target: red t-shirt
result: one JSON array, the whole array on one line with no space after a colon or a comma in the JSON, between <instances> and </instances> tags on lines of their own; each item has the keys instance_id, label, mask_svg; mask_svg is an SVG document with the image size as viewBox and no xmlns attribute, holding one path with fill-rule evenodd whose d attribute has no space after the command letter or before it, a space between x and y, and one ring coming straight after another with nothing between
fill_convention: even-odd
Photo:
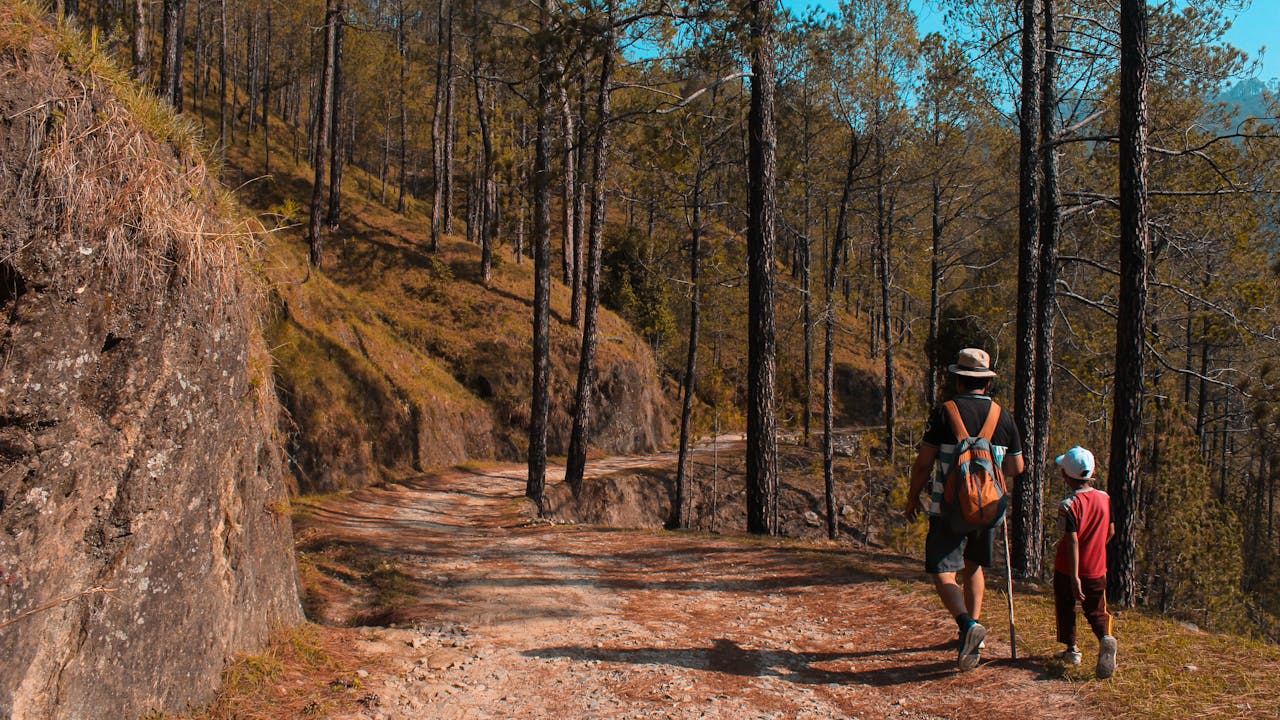
<instances>
[{"instance_id":1,"label":"red t-shirt","mask_svg":"<svg viewBox=\"0 0 1280 720\"><path fill-rule=\"evenodd\" d=\"M1061 533L1076 532L1079 551L1078 576L1082 579L1106 577L1107 571L1106 545L1110 524L1110 499L1106 492L1087 486L1075 490L1062 501L1059 507L1059 529ZM1066 544L1059 542L1055 561L1055 572L1071 575L1071 560Z\"/></svg>"}]
</instances>

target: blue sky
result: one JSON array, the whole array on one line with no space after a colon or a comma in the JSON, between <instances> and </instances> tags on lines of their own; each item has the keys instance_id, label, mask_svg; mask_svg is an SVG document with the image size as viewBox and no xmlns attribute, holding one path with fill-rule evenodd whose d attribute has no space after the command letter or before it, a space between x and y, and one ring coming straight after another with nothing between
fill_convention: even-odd
<instances>
[{"instance_id":1,"label":"blue sky","mask_svg":"<svg viewBox=\"0 0 1280 720\"><path fill-rule=\"evenodd\" d=\"M1251 58L1258 58L1260 49L1266 46L1268 51L1262 55L1264 61L1258 76L1264 79L1280 78L1280 0L1253 0L1250 7L1238 16L1227 34L1228 42L1249 54ZM909 0L919 19L922 34L941 29L941 16L928 0ZM781 0L783 5L794 8L801 8L813 6L835 11L839 0Z\"/></svg>"}]
</instances>

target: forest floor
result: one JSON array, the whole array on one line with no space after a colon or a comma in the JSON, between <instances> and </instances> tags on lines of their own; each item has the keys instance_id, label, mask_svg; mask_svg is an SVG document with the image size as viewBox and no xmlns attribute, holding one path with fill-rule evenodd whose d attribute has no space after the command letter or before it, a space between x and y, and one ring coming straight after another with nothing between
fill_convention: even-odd
<instances>
[{"instance_id":1,"label":"forest floor","mask_svg":"<svg viewBox=\"0 0 1280 720\"><path fill-rule=\"evenodd\" d=\"M311 700L299 714L343 718L560 718L1086 718L1096 714L1074 685L1048 678L1043 659L1010 661L1007 628L993 616L983 663L970 673L956 671L955 626L933 599L911 585L922 577L917 563L897 556L851 553L847 547L553 524L531 518L524 496L524 465L450 471L315 502L298 522L304 574L313 573L310 611L330 623L358 621L364 601L340 581L339 556L378 558L383 605L395 608L373 621L382 626L344 630L343 644L360 669L330 681L325 694L355 697L355 703ZM671 461L667 457L611 459L590 463L593 474ZM988 592L989 605L1004 605L1004 595Z\"/></svg>"}]
</instances>

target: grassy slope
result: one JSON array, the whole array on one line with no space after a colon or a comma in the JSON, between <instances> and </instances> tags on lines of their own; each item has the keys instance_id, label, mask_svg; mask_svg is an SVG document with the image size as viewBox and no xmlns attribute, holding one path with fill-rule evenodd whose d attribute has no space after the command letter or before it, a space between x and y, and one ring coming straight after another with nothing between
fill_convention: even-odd
<instances>
[{"instance_id":1,"label":"grassy slope","mask_svg":"<svg viewBox=\"0 0 1280 720\"><path fill-rule=\"evenodd\" d=\"M526 446L531 321L532 269L528 260L517 265L507 247L496 249L494 278L487 288L479 279L479 248L456 237L446 237L438 254L427 251L429 219L413 208L403 216L377 203L375 179L348 165L344 187L344 215L339 229L327 233L323 273L308 274L302 227L310 191L310 169L277 146L272 153L270 176L265 173L260 130L247 147L242 128L226 154L225 181L270 230L264 272L271 282L276 311L267 337L277 359L282 396L296 426L290 450L305 491L351 487L474 458L519 458ZM648 346L615 314L602 312L598 391L604 398L597 433L601 451L618 452L651 449L669 440L673 414ZM576 366L577 330L568 325L570 290L556 282L552 294L552 409L548 440L553 453L565 451ZM274 143L292 132L272 117ZM216 131L216 112L205 112L206 129Z\"/></svg>"}]
</instances>

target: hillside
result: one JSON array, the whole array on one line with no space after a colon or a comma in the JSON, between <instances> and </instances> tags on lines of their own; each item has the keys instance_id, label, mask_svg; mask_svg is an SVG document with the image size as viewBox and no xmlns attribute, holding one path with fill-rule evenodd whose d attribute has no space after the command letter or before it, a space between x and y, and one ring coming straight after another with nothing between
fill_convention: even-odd
<instances>
[{"instance_id":1,"label":"hillside","mask_svg":"<svg viewBox=\"0 0 1280 720\"><path fill-rule=\"evenodd\" d=\"M257 142L227 148L225 184L240 188L237 198L270 228L262 270L270 285L273 313L267 329L283 403L290 415L288 455L303 492L350 488L469 460L522 459L526 448L530 371L532 274L530 261L517 262L509 251L496 258L493 281L486 287L479 277L480 248L454 236L446 236L438 253L428 251L429 219L417 212L399 215L373 200L374 180L357 168L348 166L342 220L327 232L328 253L322 272L309 274L302 226L311 191L308 167L274 155L270 175L263 175L263 149ZM651 451L670 442L675 417L670 386L664 386L650 347L612 312L602 311L592 446L604 453ZM552 293L551 414L547 441L550 454L564 454L567 446L580 331L569 324L569 289L556 282Z\"/></svg>"}]
</instances>

